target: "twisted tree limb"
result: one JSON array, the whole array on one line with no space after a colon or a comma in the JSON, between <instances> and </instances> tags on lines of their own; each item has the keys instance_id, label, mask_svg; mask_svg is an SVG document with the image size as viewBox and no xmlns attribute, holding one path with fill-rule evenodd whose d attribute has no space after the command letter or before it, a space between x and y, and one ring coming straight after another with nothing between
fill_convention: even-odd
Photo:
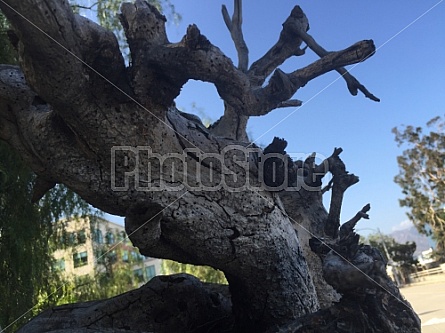
<instances>
[{"instance_id":1,"label":"twisted tree limb","mask_svg":"<svg viewBox=\"0 0 445 333\"><path fill-rule=\"evenodd\" d=\"M242 20L243 22L242 13L242 0L234 0L234 13L232 18L230 18L226 5L222 5L222 13L224 21L227 27L230 32L236 48L238 55L238 67L241 71L246 72L248 68L248 55L249 51L244 39L242 29Z\"/></svg>"},{"instance_id":2,"label":"twisted tree limb","mask_svg":"<svg viewBox=\"0 0 445 333\"><path fill-rule=\"evenodd\" d=\"M243 36L242 27L242 23L243 19L242 14L242 0L234 0L234 11L233 16L231 19L225 5L222 5L222 13L224 21L230 33L238 55L238 69L244 73L247 71L249 63L249 51ZM248 141L246 130L248 120L248 116L240 114L235 107L225 101L224 104L224 114L217 123L214 124L211 128L213 134L218 136L229 137L243 141Z\"/></svg>"},{"instance_id":3,"label":"twisted tree limb","mask_svg":"<svg viewBox=\"0 0 445 333\"><path fill-rule=\"evenodd\" d=\"M340 227L339 234L340 239L343 239L353 232L355 226L360 220L361 219L369 219L369 217L367 213L370 209L370 204L366 204L353 218L346 222Z\"/></svg>"},{"instance_id":4,"label":"twisted tree limb","mask_svg":"<svg viewBox=\"0 0 445 333\"><path fill-rule=\"evenodd\" d=\"M333 176L332 180L323 191L325 191L332 188L332 194L328 217L327 217L325 225L325 233L333 239L337 238L338 233L338 229L340 225L340 216L344 193L348 188L358 182L359 178L356 176L347 172L344 164L339 156L342 151L342 148L336 148L331 156L318 166L315 168L315 174L322 177L327 171L331 172Z\"/></svg>"},{"instance_id":5,"label":"twisted tree limb","mask_svg":"<svg viewBox=\"0 0 445 333\"><path fill-rule=\"evenodd\" d=\"M342 78L346 81L349 92L355 97L360 90L364 95L364 96L374 101L378 102L381 100L375 96L353 76L345 69L345 68L341 67L335 70L342 76ZM316 40L301 28L298 33L300 38L304 41L311 50L315 52L318 56L323 57L330 53L327 51L315 41Z\"/></svg>"},{"instance_id":6,"label":"twisted tree limb","mask_svg":"<svg viewBox=\"0 0 445 333\"><path fill-rule=\"evenodd\" d=\"M285 24L279 42L247 71L238 68L192 24L180 42L170 44L165 32L165 17L145 1L139 0L132 4L123 3L121 19L130 46L132 64L126 69L115 37L103 28L73 13L67 3L59 0L25 1L3 0L0 6L12 23L17 36L22 70L9 66L0 66L0 136L19 150L41 179L37 196L54 182L64 183L93 205L110 213L126 217L126 228L142 254L200 265L210 265L224 271L229 281L237 329L244 332L258 332L272 325L281 325L315 311L321 306L294 225L289 221L288 205L294 203L293 220L323 224L326 218L319 191L295 192L284 211L280 196L255 187L254 191L215 187L210 192L199 186L211 183L213 167L199 159L204 153L223 156L222 164L230 172L218 174L231 185L256 178L255 173L223 150L236 144L239 152L248 145L245 130L248 117L266 114L275 108L297 103L293 98L295 92L313 79L331 70L362 61L375 52L372 41L360 42L344 50L327 54L310 65L287 74L276 67L289 57L303 53L296 31L303 29L307 22L301 10L296 7ZM181 88L190 78L213 83L226 106L225 113L219 123L209 129L200 126L199 121L176 110L172 105ZM335 178L333 191L339 190L342 200L344 166L335 167L339 152L334 152L331 170ZM175 157L185 155L184 162L177 165L152 164L151 157ZM237 1L232 25L241 32L241 1ZM167 190L156 188L160 183L170 186ZM340 208L329 216L335 221Z\"/></svg>"},{"instance_id":7,"label":"twisted tree limb","mask_svg":"<svg viewBox=\"0 0 445 333\"><path fill-rule=\"evenodd\" d=\"M283 28L280 34L279 39L275 45L264 55L250 66L248 73L251 81L254 86L261 86L269 75L286 60L291 57L304 55L304 49L300 48L302 41L299 35L300 30L307 31L309 28L309 23L307 17L299 6L295 6L290 15L283 24Z\"/></svg>"},{"instance_id":8,"label":"twisted tree limb","mask_svg":"<svg viewBox=\"0 0 445 333\"><path fill-rule=\"evenodd\" d=\"M342 225L337 238L312 238L310 242L312 250L319 255L323 263L323 275L326 281L342 294L341 300L327 309L314 313L283 327L281 332L310 332L314 329L321 332L344 332L343 328L347 327L348 331L355 332L370 330L372 332L420 332L420 320L409 303L405 300L396 286L386 273L386 261L378 250L368 245L359 244L360 236L354 232L355 224L362 218L368 219L369 204L361 209L352 219Z\"/></svg>"}]
</instances>

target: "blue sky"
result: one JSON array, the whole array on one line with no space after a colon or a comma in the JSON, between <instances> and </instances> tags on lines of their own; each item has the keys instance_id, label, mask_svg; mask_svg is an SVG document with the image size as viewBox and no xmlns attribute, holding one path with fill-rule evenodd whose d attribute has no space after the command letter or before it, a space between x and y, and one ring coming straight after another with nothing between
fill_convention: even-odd
<instances>
[{"instance_id":1,"label":"blue sky","mask_svg":"<svg viewBox=\"0 0 445 333\"><path fill-rule=\"evenodd\" d=\"M392 180L398 172L396 157L402 152L395 142L391 129L402 124L423 125L431 118L444 113L443 102L445 95L445 2L441 1L322 1L287 1L244 0L244 16L243 26L245 38L250 50L250 62L255 61L275 43L281 30L281 25L288 16L294 5L299 4L309 18L311 35L328 50L340 50L360 40L373 39L378 50L372 58L354 67L350 72L382 100L379 104L360 96L353 97L349 94L342 79L335 73L330 73L313 81L296 93L295 97L304 101L304 105L299 108L278 109L265 116L252 118L249 123L249 133L260 144L267 145L276 136L285 138L289 143L287 151L291 153L308 153L315 152L327 156L337 147L343 147L342 157L349 171L360 177L360 182L346 192L342 215L343 221L349 219L366 203L371 202L370 221L360 223L359 227L380 228L385 233L406 220L405 210L399 207L400 189ZM188 24L195 23L206 37L236 62L235 50L221 15L221 5L225 3L232 13L232 1L189 0L185 1L171 1L183 18L178 26L167 25L170 41L178 41L183 35ZM222 113L222 102L212 85L199 82L190 82L184 88L176 104L188 112L193 112L192 103L212 120L217 120ZM280 67L286 72L302 67L317 58L309 50L306 56L293 58Z\"/></svg>"},{"instance_id":2,"label":"blue sky","mask_svg":"<svg viewBox=\"0 0 445 333\"><path fill-rule=\"evenodd\" d=\"M292 154L316 152L323 156L329 156L335 147L343 147L342 157L349 171L360 177L360 182L346 192L341 221L348 220L367 203L371 203L370 220L360 223L358 228L379 228L384 232L390 232L407 219L404 208L399 207L400 189L392 180L398 172L396 157L402 150L396 146L391 129L402 124L423 126L429 119L444 113L443 102L445 95L445 2L436 0L408 1L314 1L304 0L298 1L282 0L273 2L262 0L245 0L243 7L244 17L243 26L244 36L249 48L250 64L262 56L277 40L283 23L295 5L299 4L309 18L311 35L327 50L341 50L362 39L373 39L377 48L376 54L365 62L349 68L352 74L373 93L381 99L380 103L373 102L362 95L354 96L350 95L343 80L334 72L314 80L297 92L294 97L305 102L301 108L278 109L265 116L251 118L248 128L249 134L259 145L267 145L276 136L285 138L289 143L287 151ZM236 62L236 52L221 15L221 5L226 4L231 14L233 9L233 1L207 0L171 1L182 18L178 25L168 24L167 28L170 41L175 42L181 39L188 25L194 23L208 39ZM197 112L200 117L204 114L215 122L223 113L222 101L211 84L193 81L186 84L176 102L179 107L188 112ZM282 70L289 72L306 65L318 58L309 50L305 56L292 58L281 66Z\"/></svg>"}]
</instances>

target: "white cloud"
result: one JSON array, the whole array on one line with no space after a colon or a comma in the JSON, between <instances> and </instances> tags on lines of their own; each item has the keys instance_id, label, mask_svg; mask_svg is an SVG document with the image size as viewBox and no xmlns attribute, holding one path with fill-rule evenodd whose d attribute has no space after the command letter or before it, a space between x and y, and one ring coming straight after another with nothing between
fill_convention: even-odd
<instances>
[{"instance_id":1,"label":"white cloud","mask_svg":"<svg viewBox=\"0 0 445 333\"><path fill-rule=\"evenodd\" d=\"M392 227L392 230L393 232L396 231L404 230L412 227L413 225L413 223L409 220L404 220L399 224L395 226Z\"/></svg>"}]
</instances>

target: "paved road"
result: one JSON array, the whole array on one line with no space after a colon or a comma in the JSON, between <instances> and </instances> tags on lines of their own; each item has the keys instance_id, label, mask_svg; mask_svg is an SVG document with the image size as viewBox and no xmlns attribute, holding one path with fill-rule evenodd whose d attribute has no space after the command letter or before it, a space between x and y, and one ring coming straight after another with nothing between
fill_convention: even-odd
<instances>
[{"instance_id":1,"label":"paved road","mask_svg":"<svg viewBox=\"0 0 445 333\"><path fill-rule=\"evenodd\" d=\"M416 312L419 316L422 322L422 333L445 333L445 283L428 284L406 287L399 289L404 296L411 304Z\"/></svg>"}]
</instances>

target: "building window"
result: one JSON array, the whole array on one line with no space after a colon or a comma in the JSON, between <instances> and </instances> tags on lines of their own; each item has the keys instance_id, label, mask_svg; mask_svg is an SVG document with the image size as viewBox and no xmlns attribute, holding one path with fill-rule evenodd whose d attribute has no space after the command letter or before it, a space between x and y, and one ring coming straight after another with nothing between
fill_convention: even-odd
<instances>
[{"instance_id":1,"label":"building window","mask_svg":"<svg viewBox=\"0 0 445 333\"><path fill-rule=\"evenodd\" d=\"M106 251L105 251L102 249L98 249L94 251L96 252L95 253L96 259L97 264L103 264L105 263L105 259Z\"/></svg>"},{"instance_id":2,"label":"building window","mask_svg":"<svg viewBox=\"0 0 445 333\"><path fill-rule=\"evenodd\" d=\"M128 245L132 245L132 243L127 235L123 230L122 232L124 235L124 244Z\"/></svg>"},{"instance_id":3,"label":"building window","mask_svg":"<svg viewBox=\"0 0 445 333\"><path fill-rule=\"evenodd\" d=\"M115 263L116 261L117 263L117 255L115 250L113 250L108 253L108 259L111 264Z\"/></svg>"},{"instance_id":4,"label":"building window","mask_svg":"<svg viewBox=\"0 0 445 333\"><path fill-rule=\"evenodd\" d=\"M127 235L126 235L125 231L121 231L120 233L122 240L123 243L126 244L129 242L128 239Z\"/></svg>"},{"instance_id":5,"label":"building window","mask_svg":"<svg viewBox=\"0 0 445 333\"><path fill-rule=\"evenodd\" d=\"M74 233L69 233L68 236L68 245L70 246L74 246L76 243L76 234Z\"/></svg>"},{"instance_id":6,"label":"building window","mask_svg":"<svg viewBox=\"0 0 445 333\"><path fill-rule=\"evenodd\" d=\"M67 233L64 231L62 231L59 237L58 242L59 240L58 248L62 248L66 247L67 243L66 245L67 239Z\"/></svg>"},{"instance_id":7,"label":"building window","mask_svg":"<svg viewBox=\"0 0 445 333\"><path fill-rule=\"evenodd\" d=\"M86 234L85 230L80 230L77 234L77 242L78 244L82 244L86 243Z\"/></svg>"},{"instance_id":8,"label":"building window","mask_svg":"<svg viewBox=\"0 0 445 333\"><path fill-rule=\"evenodd\" d=\"M144 282L144 274L142 269L137 269L132 272L134 272L134 276L137 282L139 283Z\"/></svg>"},{"instance_id":9,"label":"building window","mask_svg":"<svg viewBox=\"0 0 445 333\"><path fill-rule=\"evenodd\" d=\"M113 264L117 262L118 257L116 251L117 250L108 251L104 249L99 249L97 250L96 251L96 263L99 264L105 265L109 264Z\"/></svg>"},{"instance_id":10,"label":"building window","mask_svg":"<svg viewBox=\"0 0 445 333\"><path fill-rule=\"evenodd\" d=\"M99 229L94 229L93 232L93 241L98 244L103 244L103 235L101 230Z\"/></svg>"},{"instance_id":11,"label":"building window","mask_svg":"<svg viewBox=\"0 0 445 333\"><path fill-rule=\"evenodd\" d=\"M129 262L129 254L127 250L123 250L122 253L122 261L125 262Z\"/></svg>"},{"instance_id":12,"label":"building window","mask_svg":"<svg viewBox=\"0 0 445 333\"><path fill-rule=\"evenodd\" d=\"M110 231L106 233L106 243L110 245L114 244L115 242L115 238L114 234Z\"/></svg>"},{"instance_id":13,"label":"building window","mask_svg":"<svg viewBox=\"0 0 445 333\"><path fill-rule=\"evenodd\" d=\"M145 268L147 280L148 281L153 278L156 274L155 266L154 265L150 265L152 266L149 266Z\"/></svg>"},{"instance_id":14,"label":"building window","mask_svg":"<svg viewBox=\"0 0 445 333\"><path fill-rule=\"evenodd\" d=\"M125 244L126 242L126 237L127 239L125 231L117 231L116 234L117 238L117 242Z\"/></svg>"},{"instance_id":15,"label":"building window","mask_svg":"<svg viewBox=\"0 0 445 333\"><path fill-rule=\"evenodd\" d=\"M75 253L73 255L74 268L80 267L88 264L88 258L86 250L85 252Z\"/></svg>"},{"instance_id":16,"label":"building window","mask_svg":"<svg viewBox=\"0 0 445 333\"><path fill-rule=\"evenodd\" d=\"M139 262L143 261L144 257L137 252L135 251L131 251L132 262Z\"/></svg>"},{"instance_id":17,"label":"building window","mask_svg":"<svg viewBox=\"0 0 445 333\"><path fill-rule=\"evenodd\" d=\"M59 259L55 261L53 267L55 271L64 271L65 269L65 260L63 259Z\"/></svg>"}]
</instances>

